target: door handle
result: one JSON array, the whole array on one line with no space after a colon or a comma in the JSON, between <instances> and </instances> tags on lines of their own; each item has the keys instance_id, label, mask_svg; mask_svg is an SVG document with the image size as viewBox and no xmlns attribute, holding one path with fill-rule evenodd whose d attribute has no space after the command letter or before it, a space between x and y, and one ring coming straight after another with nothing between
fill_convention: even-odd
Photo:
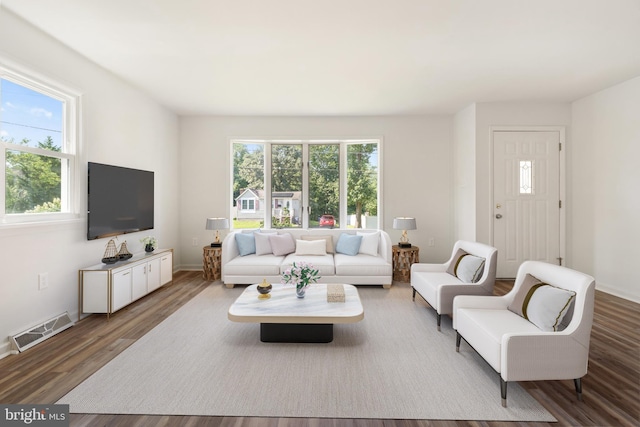
<instances>
[{"instance_id":1,"label":"door handle","mask_svg":"<svg viewBox=\"0 0 640 427\"><path fill-rule=\"evenodd\" d=\"M502 215L500 214L496 214L495 217L497 219L501 219L502 217Z\"/></svg>"}]
</instances>

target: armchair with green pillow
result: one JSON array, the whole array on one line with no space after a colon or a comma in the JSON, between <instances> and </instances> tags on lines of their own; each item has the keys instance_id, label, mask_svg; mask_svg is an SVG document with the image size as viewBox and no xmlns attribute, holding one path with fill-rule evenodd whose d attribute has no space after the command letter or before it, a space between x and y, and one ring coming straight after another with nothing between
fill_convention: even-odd
<instances>
[{"instance_id":1,"label":"armchair with green pillow","mask_svg":"<svg viewBox=\"0 0 640 427\"><path fill-rule=\"evenodd\" d=\"M453 326L457 333L456 351L460 351L462 337L471 346L464 351L476 351L501 377L502 406L506 406L507 381L567 380L573 379L579 400L581 400L582 384L581 379L587 372L590 337L593 320L595 285L593 277L571 269L539 261L526 261L520 266L512 291L502 296L457 296L454 300Z\"/></svg>"},{"instance_id":2,"label":"armchair with green pillow","mask_svg":"<svg viewBox=\"0 0 640 427\"><path fill-rule=\"evenodd\" d=\"M492 295L495 282L497 255L497 249L482 243L460 240L454 244L450 259L444 263L438 264L416 263L411 266L411 283L414 301L417 292L435 311L438 331L441 327L441 315L447 315L451 316L453 312L453 300L456 295Z\"/></svg>"}]
</instances>

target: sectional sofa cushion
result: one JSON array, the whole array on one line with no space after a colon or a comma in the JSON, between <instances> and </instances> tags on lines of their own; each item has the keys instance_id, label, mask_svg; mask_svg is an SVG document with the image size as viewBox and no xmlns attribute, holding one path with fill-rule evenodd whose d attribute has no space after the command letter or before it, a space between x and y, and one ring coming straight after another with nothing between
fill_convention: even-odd
<instances>
[{"instance_id":1,"label":"sectional sofa cushion","mask_svg":"<svg viewBox=\"0 0 640 427\"><path fill-rule=\"evenodd\" d=\"M235 235L236 244L239 252L241 256L245 256L256 253L256 249L255 238L253 234L247 234L239 233Z\"/></svg>"},{"instance_id":2,"label":"sectional sofa cushion","mask_svg":"<svg viewBox=\"0 0 640 427\"><path fill-rule=\"evenodd\" d=\"M378 256L379 237L380 233L378 232L369 233L365 232L357 232L356 235L362 237L362 239L358 253L363 254L374 256Z\"/></svg>"},{"instance_id":3,"label":"sectional sofa cushion","mask_svg":"<svg viewBox=\"0 0 640 427\"><path fill-rule=\"evenodd\" d=\"M254 233L256 249L256 255L264 255L273 254L272 250L271 245L269 238L269 234L258 232Z\"/></svg>"},{"instance_id":4,"label":"sectional sofa cushion","mask_svg":"<svg viewBox=\"0 0 640 427\"><path fill-rule=\"evenodd\" d=\"M334 256L335 269L336 275L345 276L365 276L369 277L374 276L387 276L392 275L393 271L392 265L380 257L362 256L353 256L337 253Z\"/></svg>"},{"instance_id":5,"label":"sectional sofa cushion","mask_svg":"<svg viewBox=\"0 0 640 427\"><path fill-rule=\"evenodd\" d=\"M456 271L456 275L463 283L477 283L482 276L484 268L485 260L484 258L479 257L469 254L467 254L460 258Z\"/></svg>"},{"instance_id":6,"label":"sectional sofa cushion","mask_svg":"<svg viewBox=\"0 0 640 427\"><path fill-rule=\"evenodd\" d=\"M535 325L541 330L550 332L559 330L562 322L576 294L575 292L556 287L543 282L530 274L527 274L508 309L528 320Z\"/></svg>"},{"instance_id":7,"label":"sectional sofa cushion","mask_svg":"<svg viewBox=\"0 0 640 427\"><path fill-rule=\"evenodd\" d=\"M459 247L458 249L454 255L446 271L447 273L456 277L457 277L456 273L456 269L460 260L464 255L468 255L468 253Z\"/></svg>"},{"instance_id":8,"label":"sectional sofa cushion","mask_svg":"<svg viewBox=\"0 0 640 427\"><path fill-rule=\"evenodd\" d=\"M286 256L282 262L280 269L280 274L282 274L293 265L293 263L299 264L303 262L310 264L319 271L320 278L318 282L322 283L322 277L335 276L334 256L330 254L312 256L298 255L293 253Z\"/></svg>"},{"instance_id":9,"label":"sectional sofa cushion","mask_svg":"<svg viewBox=\"0 0 640 427\"><path fill-rule=\"evenodd\" d=\"M485 259L483 258L472 255L460 248L458 248L447 269L447 273L460 279L464 283L476 283L481 279L484 269Z\"/></svg>"},{"instance_id":10,"label":"sectional sofa cushion","mask_svg":"<svg viewBox=\"0 0 640 427\"><path fill-rule=\"evenodd\" d=\"M334 248L333 239L331 235L303 235L299 237L301 238L299 239L308 241L315 240L325 240L326 242L326 253L331 254L335 252Z\"/></svg>"},{"instance_id":11,"label":"sectional sofa cushion","mask_svg":"<svg viewBox=\"0 0 640 427\"><path fill-rule=\"evenodd\" d=\"M287 255L294 252L296 248L295 245L295 241L290 233L284 233L276 235L274 234L269 235L269 238L273 254L277 256L282 256Z\"/></svg>"},{"instance_id":12,"label":"sectional sofa cushion","mask_svg":"<svg viewBox=\"0 0 640 427\"><path fill-rule=\"evenodd\" d=\"M256 276L256 281L259 277L268 276L276 276L280 274L280 267L285 257L283 256L272 256L274 255L259 256L255 254L251 254L246 256L239 256L234 258L224 265L224 274L233 275L251 275Z\"/></svg>"},{"instance_id":13,"label":"sectional sofa cushion","mask_svg":"<svg viewBox=\"0 0 640 427\"><path fill-rule=\"evenodd\" d=\"M311 256L326 255L326 242L323 240L313 240L309 241L297 239L296 242L296 246L295 255L307 255Z\"/></svg>"},{"instance_id":14,"label":"sectional sofa cushion","mask_svg":"<svg viewBox=\"0 0 640 427\"><path fill-rule=\"evenodd\" d=\"M335 249L336 253L354 256L358 254L362 240L362 236L353 235L353 234L342 233L339 238Z\"/></svg>"}]
</instances>

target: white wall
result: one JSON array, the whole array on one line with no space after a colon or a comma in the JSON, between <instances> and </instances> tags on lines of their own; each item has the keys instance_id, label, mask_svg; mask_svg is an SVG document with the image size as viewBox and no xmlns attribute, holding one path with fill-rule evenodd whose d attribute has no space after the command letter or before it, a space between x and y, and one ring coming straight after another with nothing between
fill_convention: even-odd
<instances>
[{"instance_id":1,"label":"white wall","mask_svg":"<svg viewBox=\"0 0 640 427\"><path fill-rule=\"evenodd\" d=\"M158 238L160 247L176 247L176 257L179 263L178 230L179 213L177 208L179 171L178 130L178 118L137 90L57 42L0 6L0 60L16 63L80 91L83 95L83 136L78 168L83 180L79 192L82 206L86 207L86 161L94 161L155 171L155 229L151 232ZM62 225L15 227L0 226L0 269L2 276L0 283L0 357L6 355L9 348L8 337L67 310L75 321L78 313L78 268L100 263L108 239L86 241L86 215L83 211L80 219ZM138 238L151 233L144 232L120 236L119 242L126 240L130 251L137 252L143 250ZM38 275L41 271L49 273L49 288L38 291Z\"/></svg>"},{"instance_id":2,"label":"white wall","mask_svg":"<svg viewBox=\"0 0 640 427\"><path fill-rule=\"evenodd\" d=\"M230 189L230 139L235 137L292 138L334 138L383 137L382 155L384 184L382 205L383 227L390 235L393 241L399 241L401 231L392 229L393 218L397 216L414 216L417 220L418 230L408 232L410 241L420 247L420 260L443 262L449 257L452 243L452 201L451 142L452 118L448 116L408 116L402 117L184 117L180 119L181 161L181 246L183 254L183 266L199 270L202 265L202 247L213 239L213 233L204 230L206 217L218 216L229 217ZM428 238L435 238L435 247L427 247ZM194 238L199 242L195 245L191 245Z\"/></svg>"},{"instance_id":3,"label":"white wall","mask_svg":"<svg viewBox=\"0 0 640 427\"><path fill-rule=\"evenodd\" d=\"M635 264L640 257L640 166L640 76L626 82L594 94L573 103L573 153L574 165L572 173L573 191L570 199L574 213L570 224L573 238L569 241L572 248L575 267L596 277L597 288L640 303L640 275Z\"/></svg>"},{"instance_id":4,"label":"white wall","mask_svg":"<svg viewBox=\"0 0 640 427\"><path fill-rule=\"evenodd\" d=\"M469 240L474 241L476 237L476 112L476 105L473 104L455 114L453 127L454 139L453 152L454 174L454 240Z\"/></svg>"}]
</instances>

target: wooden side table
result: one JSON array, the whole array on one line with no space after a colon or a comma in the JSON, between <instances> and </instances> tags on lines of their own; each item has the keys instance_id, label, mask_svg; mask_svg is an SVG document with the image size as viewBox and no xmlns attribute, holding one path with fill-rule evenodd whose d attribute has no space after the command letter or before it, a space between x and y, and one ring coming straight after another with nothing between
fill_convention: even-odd
<instances>
[{"instance_id":1,"label":"wooden side table","mask_svg":"<svg viewBox=\"0 0 640 427\"><path fill-rule=\"evenodd\" d=\"M419 247L415 246L412 246L408 248L402 248L395 244L392 248L393 272L393 280L404 282L410 282L411 264L419 262Z\"/></svg>"},{"instance_id":2,"label":"wooden side table","mask_svg":"<svg viewBox=\"0 0 640 427\"><path fill-rule=\"evenodd\" d=\"M203 249L203 279L211 281L217 280L221 278L221 260L222 248L218 247L205 246Z\"/></svg>"}]
</instances>

